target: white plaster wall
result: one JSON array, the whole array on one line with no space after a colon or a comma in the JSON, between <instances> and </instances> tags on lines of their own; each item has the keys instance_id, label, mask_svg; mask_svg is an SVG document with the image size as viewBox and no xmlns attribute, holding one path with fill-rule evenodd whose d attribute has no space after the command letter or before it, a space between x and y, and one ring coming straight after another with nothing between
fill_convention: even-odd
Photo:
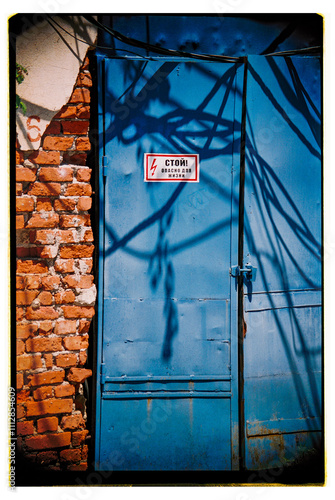
<instances>
[{"instance_id":1,"label":"white plaster wall","mask_svg":"<svg viewBox=\"0 0 335 500\"><path fill-rule=\"evenodd\" d=\"M17 111L17 123L18 139L22 150L38 149L40 145L40 139L51 120L54 116L69 99L73 89L79 69L85 58L89 46L93 47L97 34L97 29L81 16L51 16L51 21L55 21L70 33L69 35L54 23L56 30L48 22L44 21L30 28L17 38L16 53L16 62L22 65L29 71L21 85L17 85L17 92L27 108L26 115L20 110ZM85 44L78 40L85 40Z\"/></svg>"}]
</instances>

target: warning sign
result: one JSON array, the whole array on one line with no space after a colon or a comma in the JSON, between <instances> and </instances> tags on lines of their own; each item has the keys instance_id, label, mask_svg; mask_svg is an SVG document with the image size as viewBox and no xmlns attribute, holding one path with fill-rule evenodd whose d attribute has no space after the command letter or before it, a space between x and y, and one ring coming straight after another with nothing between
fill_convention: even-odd
<instances>
[{"instance_id":1,"label":"warning sign","mask_svg":"<svg viewBox=\"0 0 335 500\"><path fill-rule=\"evenodd\" d=\"M187 154L183 155L179 154L162 154L144 153L144 180L147 182L199 182L200 167L198 154Z\"/></svg>"}]
</instances>

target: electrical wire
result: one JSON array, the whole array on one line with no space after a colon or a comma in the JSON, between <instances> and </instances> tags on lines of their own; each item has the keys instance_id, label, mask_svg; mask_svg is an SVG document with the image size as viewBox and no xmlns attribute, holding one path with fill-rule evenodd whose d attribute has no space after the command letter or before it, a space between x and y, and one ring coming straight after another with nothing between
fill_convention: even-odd
<instances>
[{"instance_id":1,"label":"electrical wire","mask_svg":"<svg viewBox=\"0 0 335 500\"><path fill-rule=\"evenodd\" d=\"M93 43L92 44L86 41L79 38L71 33L62 26L53 18L49 15L46 16L48 17L47 21L58 34L59 34L58 30L55 27L52 23L53 23L66 33L77 41L85 44L93 48L97 48L105 50L115 50L132 54L145 59L150 59L151 61L151 58L126 49L121 49L103 46Z\"/></svg>"},{"instance_id":2,"label":"electrical wire","mask_svg":"<svg viewBox=\"0 0 335 500\"><path fill-rule=\"evenodd\" d=\"M115 30L112 29L97 21L90 15L82 15L90 24L96 25L100 29L110 34L110 35L124 43L137 47L161 54L170 55L176 57L193 58L203 60L214 60L222 62L244 62L245 56L236 57L210 54L198 54L159 47L153 45L124 35ZM48 19L47 20L56 32L59 33L53 23L70 36L79 42L83 43L91 47L106 50L118 51L128 53L147 60L152 60L152 57L142 55L127 49L114 48L103 46L96 44L91 44L79 38L71 33L62 26L53 18L49 15L47 15ZM307 55L313 55L321 51L321 46L314 46L305 48L282 51L263 54L265 57L276 56L289 56L302 54Z\"/></svg>"},{"instance_id":3,"label":"electrical wire","mask_svg":"<svg viewBox=\"0 0 335 500\"><path fill-rule=\"evenodd\" d=\"M266 54L262 54L266 57L269 56L287 56L303 54L308 55L313 55L320 52L322 47L318 46L314 46L313 47L309 47L298 49L294 49L285 51L275 52Z\"/></svg>"},{"instance_id":4,"label":"electrical wire","mask_svg":"<svg viewBox=\"0 0 335 500\"><path fill-rule=\"evenodd\" d=\"M115 38L124 43L141 48L143 48L149 51L161 54L168 55L172 57L180 57L192 59L208 60L213 61L226 62L230 62L234 63L239 62L244 62L245 57L238 57L218 55L208 54L198 54L175 50L156 46L124 35L115 30L112 29L97 21L90 15L82 15L86 20L100 29L105 31Z\"/></svg>"}]
</instances>

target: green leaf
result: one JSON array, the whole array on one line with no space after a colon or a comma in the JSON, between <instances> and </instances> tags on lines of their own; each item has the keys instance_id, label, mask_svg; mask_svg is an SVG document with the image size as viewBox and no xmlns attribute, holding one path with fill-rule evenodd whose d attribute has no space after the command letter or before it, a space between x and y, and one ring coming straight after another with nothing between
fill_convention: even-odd
<instances>
[{"instance_id":1,"label":"green leaf","mask_svg":"<svg viewBox=\"0 0 335 500\"><path fill-rule=\"evenodd\" d=\"M25 115L27 110L26 106L22 101L19 95L17 93L16 95L16 109L17 109L21 108L22 110L24 115Z\"/></svg>"}]
</instances>

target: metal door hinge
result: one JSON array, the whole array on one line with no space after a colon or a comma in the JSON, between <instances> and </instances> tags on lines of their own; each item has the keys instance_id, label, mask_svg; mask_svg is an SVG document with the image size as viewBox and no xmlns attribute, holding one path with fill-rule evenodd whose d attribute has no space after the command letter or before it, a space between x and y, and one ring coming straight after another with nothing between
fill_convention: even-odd
<instances>
[{"instance_id":1,"label":"metal door hinge","mask_svg":"<svg viewBox=\"0 0 335 500\"><path fill-rule=\"evenodd\" d=\"M106 380L106 374L107 376L106 370L106 366L103 362L101 365L101 384L104 384Z\"/></svg>"},{"instance_id":2,"label":"metal door hinge","mask_svg":"<svg viewBox=\"0 0 335 500\"><path fill-rule=\"evenodd\" d=\"M102 169L103 177L106 177L107 176L108 158L107 156L102 156Z\"/></svg>"},{"instance_id":3,"label":"metal door hinge","mask_svg":"<svg viewBox=\"0 0 335 500\"><path fill-rule=\"evenodd\" d=\"M246 264L244 269L239 266L232 266L230 269L230 276L235 278L240 276L244 274L246 278L247 279L253 282L255 281L257 272L257 268L249 264Z\"/></svg>"}]
</instances>

